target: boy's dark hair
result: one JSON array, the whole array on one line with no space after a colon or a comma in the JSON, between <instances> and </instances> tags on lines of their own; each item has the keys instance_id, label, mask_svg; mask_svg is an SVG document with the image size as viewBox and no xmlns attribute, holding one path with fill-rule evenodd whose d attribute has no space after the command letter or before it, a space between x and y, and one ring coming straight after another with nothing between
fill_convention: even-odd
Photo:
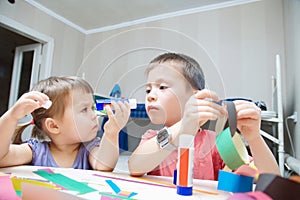
<instances>
[{"instance_id":1,"label":"boy's dark hair","mask_svg":"<svg viewBox=\"0 0 300 200\"><path fill-rule=\"evenodd\" d=\"M205 88L205 79L204 74L198 62L194 59L186 55L178 53L172 53L168 52L160 55L155 58L151 61L150 60L150 64L146 70L146 74L148 75L148 73L157 65L152 65L154 64L158 64L163 63L169 61L175 61L180 63L184 66L182 68L183 74L186 79L191 85L192 87L196 89L201 90Z\"/></svg>"}]
</instances>

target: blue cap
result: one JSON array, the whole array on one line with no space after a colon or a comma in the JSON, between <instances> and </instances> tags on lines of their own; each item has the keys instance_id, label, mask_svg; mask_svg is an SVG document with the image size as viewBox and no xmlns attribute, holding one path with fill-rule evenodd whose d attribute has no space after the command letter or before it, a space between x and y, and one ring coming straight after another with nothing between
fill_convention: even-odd
<instances>
[{"instance_id":1,"label":"blue cap","mask_svg":"<svg viewBox=\"0 0 300 200\"><path fill-rule=\"evenodd\" d=\"M193 192L193 187L185 187L176 185L178 186L176 186L177 190L177 194L185 196L191 196Z\"/></svg>"}]
</instances>

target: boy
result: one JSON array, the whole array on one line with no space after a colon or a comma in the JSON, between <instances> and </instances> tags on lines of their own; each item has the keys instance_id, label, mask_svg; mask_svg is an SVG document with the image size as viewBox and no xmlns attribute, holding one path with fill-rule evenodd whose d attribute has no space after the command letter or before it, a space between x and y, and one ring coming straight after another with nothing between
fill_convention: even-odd
<instances>
[{"instance_id":1,"label":"boy","mask_svg":"<svg viewBox=\"0 0 300 200\"><path fill-rule=\"evenodd\" d=\"M169 53L165 53L152 60L146 70L147 80L147 84L145 104L147 113L152 123L157 124L164 124L166 128L159 131L149 130L143 136L140 144L132 154L128 162L130 172L132 176L141 176L146 173L150 175L173 176L173 172L176 167L177 159L177 149L179 136L181 133L194 135L194 178L210 180L218 180L218 171L224 167L225 165L218 152L215 143L216 133L206 130L201 129L202 125L209 120L215 120L226 114L225 108L212 101L219 101L217 94L204 88L205 88L205 82L202 70L197 62L192 58L183 54ZM279 174L279 170L275 159L259 133L260 127L260 110L254 103L245 101L235 101L237 120L237 127L248 142L253 158L254 163L260 172ZM161 135L165 131L169 141L166 146L162 148L157 134ZM209 102L207 99L214 100Z\"/></svg>"}]
</instances>

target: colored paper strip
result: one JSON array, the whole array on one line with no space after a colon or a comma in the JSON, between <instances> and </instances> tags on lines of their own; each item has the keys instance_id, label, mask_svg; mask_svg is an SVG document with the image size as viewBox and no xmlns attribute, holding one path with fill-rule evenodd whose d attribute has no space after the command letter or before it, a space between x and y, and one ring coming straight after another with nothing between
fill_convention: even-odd
<instances>
[{"instance_id":1,"label":"colored paper strip","mask_svg":"<svg viewBox=\"0 0 300 200\"><path fill-rule=\"evenodd\" d=\"M104 192L99 192L99 193L101 196L101 200L105 200L109 199L110 196L110 200L115 199L128 199L129 197L122 196L108 193ZM131 198L130 198L130 199L134 200Z\"/></svg>"},{"instance_id":2,"label":"colored paper strip","mask_svg":"<svg viewBox=\"0 0 300 200\"><path fill-rule=\"evenodd\" d=\"M236 174L231 172L227 172L222 170L219 170L218 186L217 189L220 190L236 193L241 192L239 193L246 192L251 192L252 190L254 178L252 177L241 175Z\"/></svg>"},{"instance_id":3,"label":"colored paper strip","mask_svg":"<svg viewBox=\"0 0 300 200\"><path fill-rule=\"evenodd\" d=\"M15 200L20 200L22 199L18 196L17 195L15 191L12 183L9 176L0 176L0 188L1 186L0 193L0 199Z\"/></svg>"},{"instance_id":4,"label":"colored paper strip","mask_svg":"<svg viewBox=\"0 0 300 200\"><path fill-rule=\"evenodd\" d=\"M112 180L105 180L106 182L112 189L116 194L119 194L121 190Z\"/></svg>"},{"instance_id":5,"label":"colored paper strip","mask_svg":"<svg viewBox=\"0 0 300 200\"><path fill-rule=\"evenodd\" d=\"M28 183L38 185L45 187L56 189L62 189L60 188L59 188L55 185L49 182L42 181L30 179L20 178L13 177L12 179L11 177L11 180L13 184L15 190L22 190L22 183Z\"/></svg>"},{"instance_id":6,"label":"colored paper strip","mask_svg":"<svg viewBox=\"0 0 300 200\"><path fill-rule=\"evenodd\" d=\"M141 177L139 178L135 178L139 180L131 180L123 178L118 177L108 176L98 174L94 174L92 175L104 178L109 178L117 180L126 181L136 183L148 185L161 187L172 188L176 188L176 186L175 185L164 182L153 180L152 180L148 178ZM215 195L219 195L219 193L215 192L208 191L204 190L197 189L193 189L193 191L202 193L206 194ZM140 180L142 181L137 181ZM148 182L145 182L146 181Z\"/></svg>"},{"instance_id":7,"label":"colored paper strip","mask_svg":"<svg viewBox=\"0 0 300 200\"><path fill-rule=\"evenodd\" d=\"M232 136L229 128L227 128L219 134L217 135L216 142L216 146L220 155L227 166L232 170L236 169L241 166L249 163L249 159L248 155L247 150L239 134L235 133L232 138Z\"/></svg>"},{"instance_id":8,"label":"colored paper strip","mask_svg":"<svg viewBox=\"0 0 300 200\"><path fill-rule=\"evenodd\" d=\"M34 173L60 186L61 186L66 189L79 192L81 194L83 194L96 191L96 190L83 183L76 181L61 174L57 173L49 173L48 171L42 170L37 170L39 171L34 171Z\"/></svg>"},{"instance_id":9,"label":"colored paper strip","mask_svg":"<svg viewBox=\"0 0 300 200\"><path fill-rule=\"evenodd\" d=\"M106 182L113 190L117 195L127 197L129 198L137 194L136 192L123 191L111 180L105 180Z\"/></svg>"}]
</instances>

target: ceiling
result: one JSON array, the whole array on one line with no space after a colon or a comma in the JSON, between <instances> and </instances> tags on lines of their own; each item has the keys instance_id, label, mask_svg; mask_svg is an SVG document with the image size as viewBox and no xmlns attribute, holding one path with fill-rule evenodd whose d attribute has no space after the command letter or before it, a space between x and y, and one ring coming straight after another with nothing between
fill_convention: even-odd
<instances>
[{"instance_id":1,"label":"ceiling","mask_svg":"<svg viewBox=\"0 0 300 200\"><path fill-rule=\"evenodd\" d=\"M25 0L29 3L49 14L79 30L86 33L99 32L113 29L136 24L146 22L153 21L170 17L197 12L200 10L206 10L213 9L213 7L225 7L248 2L250 0Z\"/></svg>"}]
</instances>

